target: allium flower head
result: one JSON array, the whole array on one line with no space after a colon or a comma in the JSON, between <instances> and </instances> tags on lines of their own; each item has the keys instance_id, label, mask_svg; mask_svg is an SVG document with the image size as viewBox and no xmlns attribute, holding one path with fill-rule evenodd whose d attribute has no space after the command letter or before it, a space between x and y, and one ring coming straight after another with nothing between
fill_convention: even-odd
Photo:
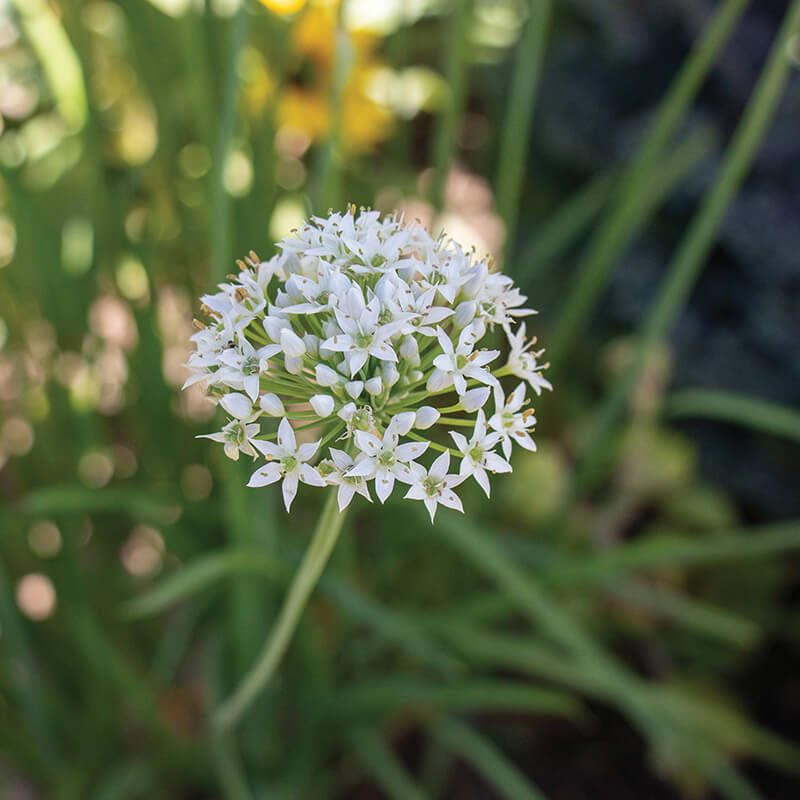
<instances>
[{"instance_id":1,"label":"allium flower head","mask_svg":"<svg viewBox=\"0 0 800 800\"><path fill-rule=\"evenodd\" d=\"M433 519L438 505L463 510L455 489L471 476L489 496L489 475L511 471L512 444L535 450L531 433L536 421L526 393L552 388L542 375L541 350L533 351L518 318L533 314L514 282L443 236L435 239L419 225L406 225L400 217L352 208L347 213L314 218L278 244L278 254L263 263L254 253L238 263L241 273L201 300L208 323L198 323L186 386L200 383L230 417L220 431L206 436L224 444L226 454L235 460L241 453L266 462L257 465L248 485L257 487L281 481L288 511L300 484L338 487L339 508L346 507L357 493L371 500L370 485L381 503L386 501L400 482L405 498L422 500ZM501 381L511 377L522 380L507 397ZM311 444L297 444L296 431L315 439ZM450 471L451 457L459 460L459 467Z\"/></svg>"}]
</instances>

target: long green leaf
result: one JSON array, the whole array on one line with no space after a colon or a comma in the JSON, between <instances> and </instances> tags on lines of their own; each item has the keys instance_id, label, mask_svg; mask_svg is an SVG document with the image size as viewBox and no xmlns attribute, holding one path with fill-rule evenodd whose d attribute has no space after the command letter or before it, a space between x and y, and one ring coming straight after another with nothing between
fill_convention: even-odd
<instances>
[{"instance_id":1,"label":"long green leaf","mask_svg":"<svg viewBox=\"0 0 800 800\"><path fill-rule=\"evenodd\" d=\"M552 8L550 0L533 0L530 5L530 12L516 50L516 57L499 150L496 184L496 208L505 225L506 254L510 257L514 241L522 183L525 178L525 166L534 106L537 94L542 62Z\"/></svg>"},{"instance_id":2,"label":"long green leaf","mask_svg":"<svg viewBox=\"0 0 800 800\"><path fill-rule=\"evenodd\" d=\"M730 392L707 390L682 390L668 395L664 407L664 415L669 418L695 417L722 421L753 429L759 432L800 442L800 413L790 408L759 399L738 395Z\"/></svg>"},{"instance_id":3,"label":"long green leaf","mask_svg":"<svg viewBox=\"0 0 800 800\"><path fill-rule=\"evenodd\" d=\"M558 365L571 346L607 281L614 264L613 255L621 250L620 244L628 241L634 228L630 221L638 216L637 211L659 157L678 128L690 105L729 37L737 21L747 4L747 0L726 0L693 49L661 103L652 125L637 151L625 175L616 201L590 243L580 266L578 280L571 292L550 341L550 359Z\"/></svg>"},{"instance_id":4,"label":"long green leaf","mask_svg":"<svg viewBox=\"0 0 800 800\"><path fill-rule=\"evenodd\" d=\"M365 728L358 728L351 733L350 740L362 764L367 771L378 783L392 800L425 800L426 795L382 739L373 732Z\"/></svg>"},{"instance_id":5,"label":"long green leaf","mask_svg":"<svg viewBox=\"0 0 800 800\"><path fill-rule=\"evenodd\" d=\"M431 734L469 763L507 800L543 800L544 796L529 780L516 765L511 762L494 743L473 728L450 717L430 726Z\"/></svg>"},{"instance_id":6,"label":"long green leaf","mask_svg":"<svg viewBox=\"0 0 800 800\"><path fill-rule=\"evenodd\" d=\"M355 715L376 715L401 710L406 712L413 707L425 713L434 709L443 709L464 711L485 710L527 711L533 713L575 717L580 714L580 704L575 698L563 692L537 688L515 681L464 678L443 684L403 679L382 679L365 680L352 687L340 687L332 699L329 713L337 718Z\"/></svg>"},{"instance_id":7,"label":"long green leaf","mask_svg":"<svg viewBox=\"0 0 800 800\"><path fill-rule=\"evenodd\" d=\"M592 485L612 434L614 425L623 412L631 392L653 348L664 338L700 274L726 212L749 168L776 108L792 65L787 50L787 44L796 31L800 17L800 0L794 0L785 16L764 68L728 150L719 177L689 227L659 289L655 300L648 312L631 365L619 379L600 410L577 471L575 488L579 491Z\"/></svg>"}]
</instances>

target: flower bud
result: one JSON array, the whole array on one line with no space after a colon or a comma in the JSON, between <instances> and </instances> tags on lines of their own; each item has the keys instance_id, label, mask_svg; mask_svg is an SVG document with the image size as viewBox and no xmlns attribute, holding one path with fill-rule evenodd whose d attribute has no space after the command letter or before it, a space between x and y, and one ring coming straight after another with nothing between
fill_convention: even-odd
<instances>
[{"instance_id":1,"label":"flower bud","mask_svg":"<svg viewBox=\"0 0 800 800\"><path fill-rule=\"evenodd\" d=\"M285 413L284 405L278 396L272 392L261 396L260 401L260 407L263 412L270 416L277 417L283 416Z\"/></svg>"},{"instance_id":2,"label":"flower bud","mask_svg":"<svg viewBox=\"0 0 800 800\"><path fill-rule=\"evenodd\" d=\"M367 381L365 385L366 390L372 397L380 395L383 391L383 382L381 376L375 376Z\"/></svg>"},{"instance_id":3,"label":"flower bud","mask_svg":"<svg viewBox=\"0 0 800 800\"><path fill-rule=\"evenodd\" d=\"M423 406L416 412L414 426L415 428L423 430L430 428L436 423L441 415L438 410L430 406Z\"/></svg>"},{"instance_id":4,"label":"flower bud","mask_svg":"<svg viewBox=\"0 0 800 800\"><path fill-rule=\"evenodd\" d=\"M472 322L477 312L477 304L474 300L461 302L456 308L453 319L454 324L457 329L462 329Z\"/></svg>"},{"instance_id":5,"label":"flower bud","mask_svg":"<svg viewBox=\"0 0 800 800\"><path fill-rule=\"evenodd\" d=\"M285 368L287 372L294 375L298 375L302 370L303 360L303 356L291 356L285 355L284 362Z\"/></svg>"},{"instance_id":6,"label":"flower bud","mask_svg":"<svg viewBox=\"0 0 800 800\"><path fill-rule=\"evenodd\" d=\"M416 339L412 336L406 336L401 343L399 349L400 356L413 366L416 366L420 364L419 348Z\"/></svg>"},{"instance_id":7,"label":"flower bud","mask_svg":"<svg viewBox=\"0 0 800 800\"><path fill-rule=\"evenodd\" d=\"M435 368L429 377L426 385L426 389L431 392L437 392L447 388L450 384L451 380L450 376L439 368Z\"/></svg>"},{"instance_id":8,"label":"flower bud","mask_svg":"<svg viewBox=\"0 0 800 800\"><path fill-rule=\"evenodd\" d=\"M364 388L364 382L359 380L360 381L350 381L345 384L345 389L348 395L352 397L355 401L361 394Z\"/></svg>"},{"instance_id":9,"label":"flower bud","mask_svg":"<svg viewBox=\"0 0 800 800\"><path fill-rule=\"evenodd\" d=\"M310 404L317 415L322 418L328 417L333 412L334 406L334 398L329 395L320 394L316 394L309 399Z\"/></svg>"},{"instance_id":10,"label":"flower bud","mask_svg":"<svg viewBox=\"0 0 800 800\"><path fill-rule=\"evenodd\" d=\"M395 365L390 362L384 362L382 366L382 376L384 384L389 387L393 386L398 382L400 375Z\"/></svg>"},{"instance_id":11,"label":"flower bud","mask_svg":"<svg viewBox=\"0 0 800 800\"><path fill-rule=\"evenodd\" d=\"M340 382L341 378L340 374L328 366L323 364L317 364L315 368L315 372L317 383L321 386L326 387L330 387L334 386Z\"/></svg>"},{"instance_id":12,"label":"flower bud","mask_svg":"<svg viewBox=\"0 0 800 800\"><path fill-rule=\"evenodd\" d=\"M306 345L300 337L289 328L284 328L280 333L280 344L283 351L286 356L295 358L302 357L306 351Z\"/></svg>"},{"instance_id":13,"label":"flower bud","mask_svg":"<svg viewBox=\"0 0 800 800\"><path fill-rule=\"evenodd\" d=\"M232 416L238 419L244 419L248 417L252 414L252 402L246 395L234 392L227 394L220 399L220 404L224 410Z\"/></svg>"},{"instance_id":14,"label":"flower bud","mask_svg":"<svg viewBox=\"0 0 800 800\"><path fill-rule=\"evenodd\" d=\"M468 412L474 412L483 407L489 398L490 392L490 387L479 387L467 391L461 396L460 403L463 409Z\"/></svg>"},{"instance_id":15,"label":"flower bud","mask_svg":"<svg viewBox=\"0 0 800 800\"><path fill-rule=\"evenodd\" d=\"M351 402L342 407L337 413L337 416L346 422L350 422L356 412L356 404Z\"/></svg>"},{"instance_id":16,"label":"flower bud","mask_svg":"<svg viewBox=\"0 0 800 800\"><path fill-rule=\"evenodd\" d=\"M394 416L392 419L390 424L399 435L404 435L408 433L414 424L416 416L414 412L404 412Z\"/></svg>"}]
</instances>

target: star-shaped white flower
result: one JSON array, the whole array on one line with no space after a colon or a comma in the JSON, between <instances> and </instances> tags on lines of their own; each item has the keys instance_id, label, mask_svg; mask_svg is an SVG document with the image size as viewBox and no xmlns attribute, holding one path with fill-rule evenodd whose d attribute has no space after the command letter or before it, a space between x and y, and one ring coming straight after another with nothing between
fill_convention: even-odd
<instances>
[{"instance_id":1,"label":"star-shaped white flower","mask_svg":"<svg viewBox=\"0 0 800 800\"><path fill-rule=\"evenodd\" d=\"M218 359L222 365L217 376L217 381L236 388L242 387L251 400L255 402L258 397L260 389L260 376L268 371L268 360L281 351L281 347L277 344L265 345L257 350L243 335L239 335L236 348L227 349Z\"/></svg>"},{"instance_id":2,"label":"star-shaped white flower","mask_svg":"<svg viewBox=\"0 0 800 800\"><path fill-rule=\"evenodd\" d=\"M525 400L525 384L521 382L507 399L499 386L495 388L495 412L489 420L489 427L501 434L502 447L506 460L510 457L512 449L511 441L515 442L527 450L536 451L536 445L528 432L529 428L535 426L536 419L531 408L520 412Z\"/></svg>"},{"instance_id":3,"label":"star-shaped white flower","mask_svg":"<svg viewBox=\"0 0 800 800\"><path fill-rule=\"evenodd\" d=\"M471 326L464 329L459 336L458 346L454 347L453 342L441 327L437 328L437 337L443 352L435 358L433 362L435 369L428 380L427 387L429 391L436 391L452 384L459 395L463 395L467 390L467 381L471 378L487 385L494 385L498 382L484 366L500 355L498 350L473 350L475 334Z\"/></svg>"},{"instance_id":4,"label":"star-shaped white flower","mask_svg":"<svg viewBox=\"0 0 800 800\"><path fill-rule=\"evenodd\" d=\"M283 418L278 428L277 443L260 440L253 440L253 444L267 459L268 463L254 472L247 485L251 487L262 487L283 479L282 492L287 513L296 495L299 481L314 486L322 487L326 485L318 471L307 463L316 453L320 445L320 441L302 444L298 448L293 430L287 418Z\"/></svg>"},{"instance_id":5,"label":"star-shaped white flower","mask_svg":"<svg viewBox=\"0 0 800 800\"><path fill-rule=\"evenodd\" d=\"M528 382L537 395L541 395L542 389L552 390L552 385L540 372L547 366L538 363L538 359L543 354L544 350L535 351L531 349L536 343L536 337L525 343L526 327L524 321L519 327L516 333L512 333L509 327L505 329L510 346L510 350L507 365L512 374Z\"/></svg>"},{"instance_id":6,"label":"star-shaped white flower","mask_svg":"<svg viewBox=\"0 0 800 800\"><path fill-rule=\"evenodd\" d=\"M463 512L463 507L460 500L452 488L463 481L462 476L449 474L450 456L449 452L444 452L433 462L429 470L416 463L412 471L413 481L404 498L410 499L423 500L433 523L438 504Z\"/></svg>"},{"instance_id":7,"label":"star-shaped white flower","mask_svg":"<svg viewBox=\"0 0 800 800\"><path fill-rule=\"evenodd\" d=\"M223 443L225 455L232 460L237 461L241 452L255 458L257 454L253 446L256 440L253 438L259 433L260 427L254 420L259 416L258 411L254 410L251 402L245 395L238 393L230 393L221 398L220 404L233 418L219 432L201 435L197 438L207 438L213 441Z\"/></svg>"},{"instance_id":8,"label":"star-shaped white flower","mask_svg":"<svg viewBox=\"0 0 800 800\"><path fill-rule=\"evenodd\" d=\"M341 450L331 447L329 450L334 468L326 477L327 482L332 485L338 486L337 499L339 510L342 511L350 504L356 492L372 503L372 499L369 493L366 477L349 474L351 470L361 461L360 456L356 461L348 454Z\"/></svg>"},{"instance_id":9,"label":"star-shaped white flower","mask_svg":"<svg viewBox=\"0 0 800 800\"><path fill-rule=\"evenodd\" d=\"M499 432L487 433L486 418L482 408L477 414L475 426L472 437L469 441L462 434L454 431L449 432L463 458L460 466L459 473L462 479L472 475L488 497L490 496L490 485L487 470L493 473L507 473L513 470L509 463L494 452L494 448L503 438Z\"/></svg>"},{"instance_id":10,"label":"star-shaped white flower","mask_svg":"<svg viewBox=\"0 0 800 800\"><path fill-rule=\"evenodd\" d=\"M413 479L412 468L417 466L413 461L422 455L429 446L429 442L415 442L399 444L399 436L393 424L386 427L382 439L369 432L356 430L354 434L357 447L364 455L347 475L354 477L360 476L375 480L375 492L381 503L385 502L393 490L396 480L406 483L411 483Z\"/></svg>"},{"instance_id":11,"label":"star-shaped white flower","mask_svg":"<svg viewBox=\"0 0 800 800\"><path fill-rule=\"evenodd\" d=\"M371 356L383 361L397 362L397 356L389 341L404 325L405 320L396 320L383 324L379 323L381 308L380 300L374 296L365 304L361 290L357 287L351 287L334 313L341 332L326 339L320 346L322 350L345 352L351 377L355 376Z\"/></svg>"}]
</instances>

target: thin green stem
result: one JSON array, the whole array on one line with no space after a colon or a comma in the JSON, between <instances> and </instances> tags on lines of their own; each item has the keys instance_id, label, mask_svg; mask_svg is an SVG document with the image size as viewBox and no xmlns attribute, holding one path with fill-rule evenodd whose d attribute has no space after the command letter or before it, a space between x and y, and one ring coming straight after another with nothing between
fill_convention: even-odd
<instances>
[{"instance_id":1,"label":"thin green stem","mask_svg":"<svg viewBox=\"0 0 800 800\"><path fill-rule=\"evenodd\" d=\"M552 5L550 0L534 0L519 43L516 49L516 60L502 133L496 181L496 208L505 225L505 249L508 262L513 248L522 184L525 179L525 164L533 115Z\"/></svg>"},{"instance_id":2,"label":"thin green stem","mask_svg":"<svg viewBox=\"0 0 800 800\"><path fill-rule=\"evenodd\" d=\"M295 575L277 620L265 643L254 665L231 697L219 706L213 716L212 723L216 731L221 733L232 729L256 698L273 677L287 649L310 595L326 565L341 530L346 512L339 512L337 507L336 492L330 491L310 544Z\"/></svg>"},{"instance_id":3,"label":"thin green stem","mask_svg":"<svg viewBox=\"0 0 800 800\"><path fill-rule=\"evenodd\" d=\"M692 101L730 35L736 22L747 4L747 0L726 0L708 27L681 69L660 106L654 121L625 174L616 200L588 245L579 276L551 338L549 350L553 360L559 362L572 345L607 282L619 247L618 240L627 241L636 228L630 224L630 219L643 216L637 210L650 182L659 157L678 127Z\"/></svg>"},{"instance_id":4,"label":"thin green stem","mask_svg":"<svg viewBox=\"0 0 800 800\"><path fill-rule=\"evenodd\" d=\"M444 204L444 192L446 180L455 151L458 129L466 97L468 69L468 24L471 14L471 0L453 0L454 10L448 26L449 34L445 54L444 77L449 91L445 108L439 116L434 139L434 172L431 190L431 198L435 207L441 209Z\"/></svg>"}]
</instances>

